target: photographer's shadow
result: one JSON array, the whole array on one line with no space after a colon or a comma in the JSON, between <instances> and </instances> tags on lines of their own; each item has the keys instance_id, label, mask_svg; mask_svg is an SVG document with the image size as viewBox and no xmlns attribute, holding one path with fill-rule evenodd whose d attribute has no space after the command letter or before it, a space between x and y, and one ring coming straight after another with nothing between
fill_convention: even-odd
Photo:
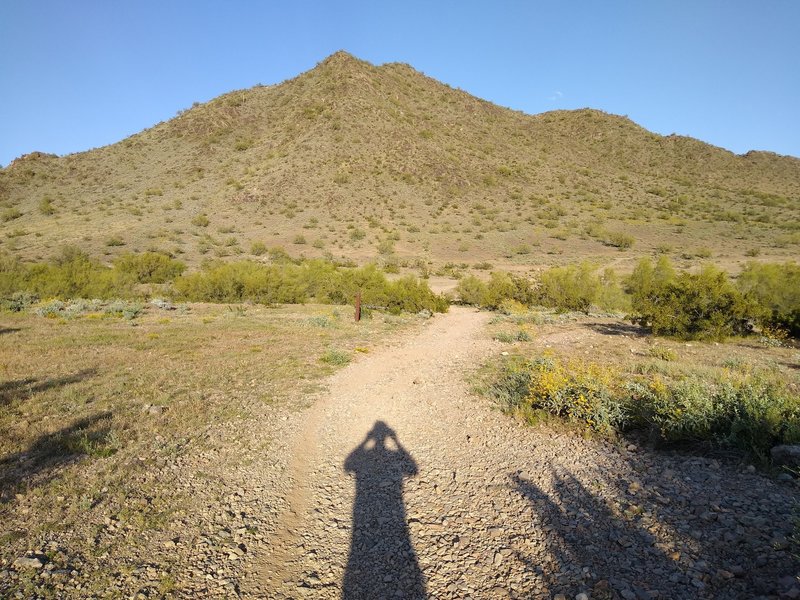
<instances>
[{"instance_id":1,"label":"photographer's shadow","mask_svg":"<svg viewBox=\"0 0 800 600\"><path fill-rule=\"evenodd\" d=\"M355 474L356 485L350 553L344 579L343 600L357 600L387 598L426 599L425 583L409 535L403 498L403 478L417 475L417 464L399 442L395 432L382 421L377 421L362 443L349 454L344 465L345 470Z\"/></svg>"}]
</instances>

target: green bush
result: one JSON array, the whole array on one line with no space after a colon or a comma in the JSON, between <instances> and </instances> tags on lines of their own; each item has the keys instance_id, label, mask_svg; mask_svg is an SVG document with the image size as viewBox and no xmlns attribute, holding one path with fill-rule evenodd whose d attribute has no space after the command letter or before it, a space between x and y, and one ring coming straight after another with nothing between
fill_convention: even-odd
<instances>
[{"instance_id":1,"label":"green bush","mask_svg":"<svg viewBox=\"0 0 800 600\"><path fill-rule=\"evenodd\" d=\"M635 241L634 237L628 234L620 232L608 232L604 240L603 241L606 245L618 248L622 250L630 248L634 245Z\"/></svg>"},{"instance_id":2,"label":"green bush","mask_svg":"<svg viewBox=\"0 0 800 600\"><path fill-rule=\"evenodd\" d=\"M764 323L772 327L778 327L786 330L795 337L800 337L800 265L792 262L782 263L760 263L750 262L746 266L737 280L737 287L747 296L754 299L765 311L763 318Z\"/></svg>"},{"instance_id":3,"label":"green bush","mask_svg":"<svg viewBox=\"0 0 800 600\"><path fill-rule=\"evenodd\" d=\"M52 204L52 201L49 197L45 196L40 201L38 206L40 211L43 215L49 216L55 214L56 211Z\"/></svg>"},{"instance_id":4,"label":"green bush","mask_svg":"<svg viewBox=\"0 0 800 600\"><path fill-rule=\"evenodd\" d=\"M526 306L531 306L535 301L535 293L531 283L528 279L511 273L499 271L495 271L491 273L482 305L488 308L497 309L502 305L505 300L514 300Z\"/></svg>"},{"instance_id":5,"label":"green bush","mask_svg":"<svg viewBox=\"0 0 800 600\"><path fill-rule=\"evenodd\" d=\"M513 343L519 341L526 342L531 340L531 336L527 331L523 330L519 330L513 333L505 332L500 332L494 335L494 339L501 342L506 343Z\"/></svg>"},{"instance_id":6,"label":"green bush","mask_svg":"<svg viewBox=\"0 0 800 600\"><path fill-rule=\"evenodd\" d=\"M24 292L44 298L99 298L130 297L133 293L133 280L111 268L103 266L76 247L66 247L51 263L39 263L28 265L6 255L0 258L0 295L5 298L9 298L15 293Z\"/></svg>"},{"instance_id":7,"label":"green bush","mask_svg":"<svg viewBox=\"0 0 800 600\"><path fill-rule=\"evenodd\" d=\"M186 265L179 261L175 260L164 254L153 252L146 252L139 254L127 253L114 260L114 267L119 273L132 276L139 283L163 283L173 280L184 272Z\"/></svg>"},{"instance_id":8,"label":"green bush","mask_svg":"<svg viewBox=\"0 0 800 600\"><path fill-rule=\"evenodd\" d=\"M8 222L20 218L23 213L16 208L9 208L4 210L0 214L0 219L4 222Z\"/></svg>"},{"instance_id":9,"label":"green bush","mask_svg":"<svg viewBox=\"0 0 800 600\"><path fill-rule=\"evenodd\" d=\"M209 264L201 271L185 275L176 279L173 286L176 294L184 300L208 302L238 302L249 301L267 304L280 303L303 303L313 299L318 302L329 304L349 304L353 302L357 292L361 292L363 305L385 307L391 312L416 312L426 309L442 313L448 309L447 299L432 292L427 284L412 276L406 276L392 282L374 265L357 268L341 268L326 260L308 260L300 263L285 262L268 265L245 261L226 263L218 262Z\"/></svg>"},{"instance_id":10,"label":"green bush","mask_svg":"<svg viewBox=\"0 0 800 600\"><path fill-rule=\"evenodd\" d=\"M662 255L654 268L648 258L640 261L627 283L632 296L632 307L635 314L634 321L651 328L654 334L675 337L681 339L723 339L731 335L747 333L751 322L759 317L761 311L755 303L747 300L731 283L725 273L710 265L704 266L698 275L685 272L676 274L667 258Z\"/></svg>"},{"instance_id":11,"label":"green bush","mask_svg":"<svg viewBox=\"0 0 800 600\"><path fill-rule=\"evenodd\" d=\"M191 224L200 227L207 227L210 223L208 217L204 214L199 214L194 216L191 220Z\"/></svg>"},{"instance_id":12,"label":"green bush","mask_svg":"<svg viewBox=\"0 0 800 600\"><path fill-rule=\"evenodd\" d=\"M652 427L660 439L669 442L709 442L722 447L734 447L766 460L771 446L783 443L797 443L800 439L800 402L779 382L762 373L750 374L732 374L719 381L711 381L699 375L692 375L676 382L665 383L657 379L647 382L629 382L627 388L639 424Z\"/></svg>"},{"instance_id":13,"label":"green bush","mask_svg":"<svg viewBox=\"0 0 800 600\"><path fill-rule=\"evenodd\" d=\"M351 357L349 353L336 349L329 349L320 357L320 361L335 366L342 366L346 365L351 361Z\"/></svg>"},{"instance_id":14,"label":"green bush","mask_svg":"<svg viewBox=\"0 0 800 600\"><path fill-rule=\"evenodd\" d=\"M456 287L456 292L457 296L462 303L474 306L482 306L486 293L487 287L485 283L473 275L468 275L460 279Z\"/></svg>"},{"instance_id":15,"label":"green bush","mask_svg":"<svg viewBox=\"0 0 800 600\"><path fill-rule=\"evenodd\" d=\"M664 379L659 375L625 375L611 368L577 362L565 363L554 357L543 356L532 360L513 358L504 362L487 387L487 392L499 402L504 409L531 419L540 414L556 416L581 427L607 434L637 429L649 431L652 439L666 443L702 443L723 448L737 448L765 461L773 445L800 442L800 398L768 371L720 372L711 377L706 373L686 373L675 379Z\"/></svg>"},{"instance_id":16,"label":"green bush","mask_svg":"<svg viewBox=\"0 0 800 600\"><path fill-rule=\"evenodd\" d=\"M601 282L595 271L595 267L585 262L578 265L552 268L542 273L539 278L538 300L541 305L562 310L580 311L588 313L591 306L598 297L601 287Z\"/></svg>"}]
</instances>

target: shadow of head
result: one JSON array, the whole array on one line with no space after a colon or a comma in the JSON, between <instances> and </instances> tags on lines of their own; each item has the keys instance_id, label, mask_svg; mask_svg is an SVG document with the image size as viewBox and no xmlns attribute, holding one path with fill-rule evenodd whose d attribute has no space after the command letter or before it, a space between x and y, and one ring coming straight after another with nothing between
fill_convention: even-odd
<instances>
[{"instance_id":1,"label":"shadow of head","mask_svg":"<svg viewBox=\"0 0 800 600\"><path fill-rule=\"evenodd\" d=\"M385 448L387 445L387 440L393 443L391 445L396 447L396 443L397 437L396 432L383 421L376 421L372 429L368 432L365 440L368 447L374 447Z\"/></svg>"}]
</instances>

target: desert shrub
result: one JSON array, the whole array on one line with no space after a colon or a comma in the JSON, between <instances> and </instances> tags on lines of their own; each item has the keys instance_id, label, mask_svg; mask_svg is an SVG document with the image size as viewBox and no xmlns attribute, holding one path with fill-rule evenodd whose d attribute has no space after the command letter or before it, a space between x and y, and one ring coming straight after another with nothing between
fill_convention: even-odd
<instances>
[{"instance_id":1,"label":"desert shrub","mask_svg":"<svg viewBox=\"0 0 800 600\"><path fill-rule=\"evenodd\" d=\"M255 256L259 256L264 255L267 251L266 245L263 242L257 241L252 243L250 249L250 253Z\"/></svg>"},{"instance_id":2,"label":"desert shrub","mask_svg":"<svg viewBox=\"0 0 800 600\"><path fill-rule=\"evenodd\" d=\"M653 428L661 440L668 442L710 442L717 446L738 448L765 460L772 446L782 443L795 443L800 441L800 402L780 382L762 373L740 375L734 373L719 381L710 381L696 374L678 381L665 383L656 378L648 382L631 382L626 386L641 423Z\"/></svg>"},{"instance_id":3,"label":"desert shrub","mask_svg":"<svg viewBox=\"0 0 800 600\"><path fill-rule=\"evenodd\" d=\"M486 390L510 412L522 414L529 418L534 417L539 413L559 417L583 427L607 434L624 427L626 420L626 408L618 393L616 374L609 369L591 364L571 363L565 364L552 357L545 356L530 360L514 359L506 362L500 372Z\"/></svg>"},{"instance_id":4,"label":"desert shrub","mask_svg":"<svg viewBox=\"0 0 800 600\"><path fill-rule=\"evenodd\" d=\"M609 246L615 247L622 250L630 248L635 244L635 238L628 234L620 232L607 232L603 240L603 243Z\"/></svg>"},{"instance_id":5,"label":"desert shrub","mask_svg":"<svg viewBox=\"0 0 800 600\"><path fill-rule=\"evenodd\" d=\"M435 312L447 312L449 305L448 299L432 292L426 282L409 275L388 283L388 307L391 312L419 312L426 309Z\"/></svg>"},{"instance_id":6,"label":"desert shrub","mask_svg":"<svg viewBox=\"0 0 800 600\"><path fill-rule=\"evenodd\" d=\"M324 363L336 366L343 366L348 364L351 360L350 354L344 351L336 349L328 349L320 358L319 360Z\"/></svg>"},{"instance_id":7,"label":"desert shrub","mask_svg":"<svg viewBox=\"0 0 800 600\"><path fill-rule=\"evenodd\" d=\"M67 299L72 298L101 298L130 297L133 293L133 281L110 268L102 265L76 247L66 247L52 262L26 265L13 261L4 267L0 260L0 289L5 297L15 292L27 292L41 297Z\"/></svg>"},{"instance_id":8,"label":"desert shrub","mask_svg":"<svg viewBox=\"0 0 800 600\"><path fill-rule=\"evenodd\" d=\"M4 222L8 222L16 219L22 217L22 212L15 208L8 208L0 212L0 219Z\"/></svg>"},{"instance_id":9,"label":"desert shrub","mask_svg":"<svg viewBox=\"0 0 800 600\"><path fill-rule=\"evenodd\" d=\"M383 240L378 244L377 248L378 252L382 255L390 255L394 253L394 240L388 238Z\"/></svg>"},{"instance_id":10,"label":"desert shrub","mask_svg":"<svg viewBox=\"0 0 800 600\"><path fill-rule=\"evenodd\" d=\"M14 292L7 298L2 301L2 307L12 312L22 312L26 310L37 303L39 299L37 295L27 292Z\"/></svg>"},{"instance_id":11,"label":"desert shrub","mask_svg":"<svg viewBox=\"0 0 800 600\"><path fill-rule=\"evenodd\" d=\"M585 262L578 265L572 265L552 268L542 273L539 277L538 300L541 305L562 310L581 311L587 313L600 292L601 284L593 266Z\"/></svg>"},{"instance_id":12,"label":"desert shrub","mask_svg":"<svg viewBox=\"0 0 800 600\"><path fill-rule=\"evenodd\" d=\"M128 320L132 320L144 312L144 305L134 302L129 302L118 300L111 303L104 308L104 313L111 316L121 317Z\"/></svg>"},{"instance_id":13,"label":"desert shrub","mask_svg":"<svg viewBox=\"0 0 800 600\"><path fill-rule=\"evenodd\" d=\"M763 319L765 325L787 329L794 337L800 337L800 265L792 262L782 263L760 263L750 262L746 266L737 280L737 287L747 296L754 299L765 311Z\"/></svg>"},{"instance_id":14,"label":"desert shrub","mask_svg":"<svg viewBox=\"0 0 800 600\"><path fill-rule=\"evenodd\" d=\"M490 279L486 286L486 292L482 302L482 306L493 309L499 308L505 300L514 300L529 307L535 300L535 294L530 281L526 278L509 273L500 271L495 271L490 274Z\"/></svg>"},{"instance_id":15,"label":"desert shrub","mask_svg":"<svg viewBox=\"0 0 800 600\"><path fill-rule=\"evenodd\" d=\"M47 216L55 214L56 211L52 204L52 201L49 197L45 196L40 201L38 206L41 213Z\"/></svg>"},{"instance_id":16,"label":"desert shrub","mask_svg":"<svg viewBox=\"0 0 800 600\"><path fill-rule=\"evenodd\" d=\"M654 268L648 259L644 259L638 264L629 281L629 288L632 294L632 308L636 315L634 320L644 326L649 326L654 334L675 337L681 339L723 339L728 336L747 332L749 322L758 317L760 311L754 302L748 301L731 283L725 273L710 265L705 266L698 274L683 272L675 274L667 258L662 256Z\"/></svg>"},{"instance_id":17,"label":"desert shrub","mask_svg":"<svg viewBox=\"0 0 800 600\"><path fill-rule=\"evenodd\" d=\"M494 335L494 339L501 342L506 343L513 343L519 341L526 342L531 340L531 336L527 331L523 330L519 330L513 333L505 332L499 332Z\"/></svg>"},{"instance_id":18,"label":"desert shrub","mask_svg":"<svg viewBox=\"0 0 800 600\"><path fill-rule=\"evenodd\" d=\"M276 263L287 263L294 262L292 258L285 249L279 246L269 248L268 255L270 260Z\"/></svg>"},{"instance_id":19,"label":"desert shrub","mask_svg":"<svg viewBox=\"0 0 800 600\"><path fill-rule=\"evenodd\" d=\"M519 316L528 314L529 307L514 299L507 299L502 302L498 308L499 312L505 315L514 315Z\"/></svg>"},{"instance_id":20,"label":"desert shrub","mask_svg":"<svg viewBox=\"0 0 800 600\"><path fill-rule=\"evenodd\" d=\"M652 440L664 443L703 444L721 448L735 448L766 460L770 448L776 444L800 442L800 399L785 384L768 371L722 371L711 377L705 372L688 372L672 378L649 372L639 375L625 375L613 369L590 363L566 362L550 356L542 356L531 360L513 357L502 364L486 387L487 393L498 401L505 410L531 418L539 414L556 416L581 427L607 434L635 429L649 431Z\"/></svg>"},{"instance_id":21,"label":"desert shrub","mask_svg":"<svg viewBox=\"0 0 800 600\"><path fill-rule=\"evenodd\" d=\"M42 317L49 318L56 318L62 314L66 307L65 303L63 301L56 299L52 299L40 303L34 310L35 314Z\"/></svg>"},{"instance_id":22,"label":"desert shrub","mask_svg":"<svg viewBox=\"0 0 800 600\"><path fill-rule=\"evenodd\" d=\"M597 295L594 302L600 308L611 311L629 311L631 306L630 296L625 292L621 280L614 270L610 268L606 268L600 278L600 284Z\"/></svg>"},{"instance_id":23,"label":"desert shrub","mask_svg":"<svg viewBox=\"0 0 800 600\"><path fill-rule=\"evenodd\" d=\"M145 252L138 254L128 253L121 256L114 261L114 267L119 273L133 277L139 283L164 283L174 279L183 273L186 268L185 264L161 253L151 252Z\"/></svg>"},{"instance_id":24,"label":"desert shrub","mask_svg":"<svg viewBox=\"0 0 800 600\"><path fill-rule=\"evenodd\" d=\"M200 227L207 227L210 223L208 217L204 214L199 214L194 216L191 220L191 224Z\"/></svg>"},{"instance_id":25,"label":"desert shrub","mask_svg":"<svg viewBox=\"0 0 800 600\"><path fill-rule=\"evenodd\" d=\"M363 229L356 228L350 231L349 236L352 241L358 241L363 239L366 237L366 233Z\"/></svg>"},{"instance_id":26,"label":"desert shrub","mask_svg":"<svg viewBox=\"0 0 800 600\"><path fill-rule=\"evenodd\" d=\"M247 300L264 304L283 303L304 303L307 299L307 291L296 270L292 265L263 265L245 261L230 263L216 262L208 263L203 270L178 277L173 284L174 290L178 297L189 301L212 302L230 302L239 303Z\"/></svg>"},{"instance_id":27,"label":"desert shrub","mask_svg":"<svg viewBox=\"0 0 800 600\"><path fill-rule=\"evenodd\" d=\"M331 304L348 304L353 302L357 292L361 292L363 305L385 307L391 312L430 310L443 313L449 307L446 298L433 293L425 283L412 276L403 277L390 283L383 272L374 265L357 268L342 268L328 261L316 259L299 263L285 262L267 265L245 261L226 263L219 262L207 264L203 270L176 278L173 287L179 298L191 301L218 302L299 303L313 299L317 302Z\"/></svg>"},{"instance_id":28,"label":"desert shrub","mask_svg":"<svg viewBox=\"0 0 800 600\"><path fill-rule=\"evenodd\" d=\"M457 296L462 303L474 306L481 306L486 295L487 286L483 281L472 275L468 275L460 279L456 287L456 292Z\"/></svg>"},{"instance_id":29,"label":"desert shrub","mask_svg":"<svg viewBox=\"0 0 800 600\"><path fill-rule=\"evenodd\" d=\"M330 317L326 315L315 315L304 320L309 325L314 327L325 328L332 328L336 326L336 322Z\"/></svg>"},{"instance_id":30,"label":"desert shrub","mask_svg":"<svg viewBox=\"0 0 800 600\"><path fill-rule=\"evenodd\" d=\"M648 356L669 362L677 360L678 356L677 352L673 349L662 346L653 346L647 351Z\"/></svg>"}]
</instances>

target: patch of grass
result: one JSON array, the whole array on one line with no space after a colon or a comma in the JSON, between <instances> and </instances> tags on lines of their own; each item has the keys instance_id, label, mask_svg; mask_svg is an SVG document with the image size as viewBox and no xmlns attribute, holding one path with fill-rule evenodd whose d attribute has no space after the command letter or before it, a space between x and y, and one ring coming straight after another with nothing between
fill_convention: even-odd
<instances>
[{"instance_id":1,"label":"patch of grass","mask_svg":"<svg viewBox=\"0 0 800 600\"><path fill-rule=\"evenodd\" d=\"M648 356L669 362L677 360L678 356L677 352L673 349L658 345L648 348Z\"/></svg>"},{"instance_id":2,"label":"patch of grass","mask_svg":"<svg viewBox=\"0 0 800 600\"><path fill-rule=\"evenodd\" d=\"M324 363L335 366L343 366L348 364L352 359L351 355L347 352L336 349L328 349L321 355L319 360Z\"/></svg>"},{"instance_id":3,"label":"patch of grass","mask_svg":"<svg viewBox=\"0 0 800 600\"><path fill-rule=\"evenodd\" d=\"M532 339L530 335L527 331L523 330L519 330L513 333L505 332L499 332L494 335L493 339L504 343L525 342L529 341Z\"/></svg>"}]
</instances>

